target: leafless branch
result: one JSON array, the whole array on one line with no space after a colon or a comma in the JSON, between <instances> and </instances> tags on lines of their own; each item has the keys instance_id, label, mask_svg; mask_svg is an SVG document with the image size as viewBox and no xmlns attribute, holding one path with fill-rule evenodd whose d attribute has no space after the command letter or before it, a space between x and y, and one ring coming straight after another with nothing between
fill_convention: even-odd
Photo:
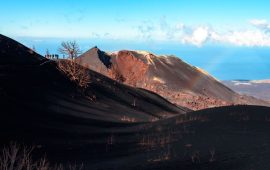
<instances>
[{"instance_id":1,"label":"leafless branch","mask_svg":"<svg viewBox=\"0 0 270 170\"><path fill-rule=\"evenodd\" d=\"M88 86L91 81L90 80L90 76L87 68L84 67L79 65L73 60L69 61L70 60L59 60L58 63L58 69L62 72L67 75L70 80L74 82L79 86L83 88L89 87Z\"/></svg>"},{"instance_id":2,"label":"leafless branch","mask_svg":"<svg viewBox=\"0 0 270 170\"><path fill-rule=\"evenodd\" d=\"M59 47L58 51L62 54L66 55L70 58L68 59L72 59L72 60L78 57L78 55L82 53L79 47L79 46L76 41L66 41L68 42L63 42L61 43L61 47Z\"/></svg>"}]
</instances>

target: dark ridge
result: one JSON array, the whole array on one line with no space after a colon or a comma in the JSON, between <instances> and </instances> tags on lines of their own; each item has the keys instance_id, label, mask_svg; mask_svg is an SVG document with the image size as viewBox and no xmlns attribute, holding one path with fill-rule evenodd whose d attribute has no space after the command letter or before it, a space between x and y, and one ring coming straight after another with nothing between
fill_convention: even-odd
<instances>
[{"instance_id":1,"label":"dark ridge","mask_svg":"<svg viewBox=\"0 0 270 170\"><path fill-rule=\"evenodd\" d=\"M97 49L98 56L101 61L107 68L111 68L112 64L111 61L111 57L107 55L104 51L102 51L96 47L93 47Z\"/></svg>"},{"instance_id":2,"label":"dark ridge","mask_svg":"<svg viewBox=\"0 0 270 170\"><path fill-rule=\"evenodd\" d=\"M3 65L4 64L29 64L27 65L35 64L39 64L46 61L48 59L46 59L31 49L26 47L23 45L13 40L12 39L1 34L0 35L0 47L1 59L0 63Z\"/></svg>"}]
</instances>

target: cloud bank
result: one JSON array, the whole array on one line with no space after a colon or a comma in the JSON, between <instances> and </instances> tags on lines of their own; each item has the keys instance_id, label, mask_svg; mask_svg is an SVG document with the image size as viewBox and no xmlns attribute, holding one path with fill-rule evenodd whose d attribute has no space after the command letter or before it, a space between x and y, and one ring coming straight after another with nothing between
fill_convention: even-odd
<instances>
[{"instance_id":1,"label":"cloud bank","mask_svg":"<svg viewBox=\"0 0 270 170\"><path fill-rule=\"evenodd\" d=\"M247 27L239 29L231 30L226 30L221 32L207 25L199 26L190 26L180 23L172 25L168 24L165 17L161 18L161 19L159 24L153 24L151 21L151 26L144 22L142 26L139 27L139 36L143 39L175 41L181 42L183 44L189 44L200 47L208 43L211 44L225 44L238 46L242 46L255 47L255 46L262 47L270 47L270 24L267 20L263 19L253 19L249 21Z\"/></svg>"}]
</instances>

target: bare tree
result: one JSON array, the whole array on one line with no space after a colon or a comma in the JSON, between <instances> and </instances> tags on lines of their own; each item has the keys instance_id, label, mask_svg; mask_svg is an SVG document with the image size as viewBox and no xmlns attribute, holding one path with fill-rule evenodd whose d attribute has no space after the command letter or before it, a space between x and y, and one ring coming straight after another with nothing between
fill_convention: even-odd
<instances>
[{"instance_id":1,"label":"bare tree","mask_svg":"<svg viewBox=\"0 0 270 170\"><path fill-rule=\"evenodd\" d=\"M61 46L58 50L61 54L66 55L67 55L69 59L73 60L78 57L79 54L81 54L81 50L80 50L79 46L76 41L65 41L67 42L63 42L62 41Z\"/></svg>"},{"instance_id":2,"label":"bare tree","mask_svg":"<svg viewBox=\"0 0 270 170\"><path fill-rule=\"evenodd\" d=\"M90 76L88 72L88 69L82 66L78 65L75 61L63 60L59 60L57 61L58 65L58 69L68 76L69 79L74 82L79 86L83 88L85 88L89 86L87 85L91 82L90 80Z\"/></svg>"},{"instance_id":3,"label":"bare tree","mask_svg":"<svg viewBox=\"0 0 270 170\"><path fill-rule=\"evenodd\" d=\"M15 170L34 169L49 169L49 163L45 160L47 159L43 158L37 161L33 161L31 155L34 148L35 147L30 147L22 146L16 143L11 143L10 146L3 148L2 153L2 155L0 155L0 169L3 170Z\"/></svg>"},{"instance_id":4,"label":"bare tree","mask_svg":"<svg viewBox=\"0 0 270 170\"><path fill-rule=\"evenodd\" d=\"M0 153L0 169L3 170L62 170L66 169L71 170L82 170L83 168L83 164L79 166L77 165L70 165L66 168L61 164L57 166L50 166L50 164L46 159L45 157L35 160L32 158L34 147L29 147L15 143L16 142L11 142L9 146L5 146Z\"/></svg>"},{"instance_id":5,"label":"bare tree","mask_svg":"<svg viewBox=\"0 0 270 170\"><path fill-rule=\"evenodd\" d=\"M57 50L64 55L67 55L70 60L59 60L58 62L58 66L59 70L66 74L70 79L70 80L75 82L75 83L81 87L86 88L90 82L90 76L87 68L77 64L75 60L81 52L81 51L76 41L70 41L66 42L63 42L61 43L61 47Z\"/></svg>"}]
</instances>

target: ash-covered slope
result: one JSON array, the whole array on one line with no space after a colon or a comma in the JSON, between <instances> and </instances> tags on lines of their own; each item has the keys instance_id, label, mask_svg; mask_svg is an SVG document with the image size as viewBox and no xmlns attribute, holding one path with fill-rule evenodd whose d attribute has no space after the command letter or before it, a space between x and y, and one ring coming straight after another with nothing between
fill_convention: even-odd
<instances>
[{"instance_id":1,"label":"ash-covered slope","mask_svg":"<svg viewBox=\"0 0 270 170\"><path fill-rule=\"evenodd\" d=\"M60 137L64 132L74 131L78 135L84 135L92 133L96 133L95 130L101 128L105 129L116 124L121 125L155 121L164 117L168 117L178 114L185 113L188 109L177 107L158 95L148 91L134 88L120 84L96 72L89 70L91 82L85 90L80 89L76 84L70 81L63 73L58 70L55 62L46 59L15 41L2 35L0 35L0 114L0 131L1 141L20 138L25 139L30 136L39 140L45 139L51 142L53 137L60 138L61 142L65 139ZM54 136L59 132L60 136Z\"/></svg>"},{"instance_id":2,"label":"ash-covered slope","mask_svg":"<svg viewBox=\"0 0 270 170\"><path fill-rule=\"evenodd\" d=\"M4 36L5 35L0 34L0 49L1 59L0 64L1 62L1 67L10 65L11 67L11 63L14 67L16 64L21 65L37 65L45 61L46 61L46 59L40 55L36 53L31 49L30 49L19 43L9 38Z\"/></svg>"},{"instance_id":3,"label":"ash-covered slope","mask_svg":"<svg viewBox=\"0 0 270 170\"><path fill-rule=\"evenodd\" d=\"M106 62L99 57L101 52L98 48L93 48L79 57L78 63L85 65L92 69L105 75L129 85L146 89L157 93L172 102L182 106L188 107L195 110L211 107L235 104L244 104L267 105L264 101L259 100L245 96L241 96L227 87L203 70L199 68L191 66L175 56L157 56L148 52L142 51L129 51L125 50L112 53L107 53L102 52L103 58L106 58ZM98 60L100 62L92 62ZM107 65L103 63L109 63Z\"/></svg>"},{"instance_id":4,"label":"ash-covered slope","mask_svg":"<svg viewBox=\"0 0 270 170\"><path fill-rule=\"evenodd\" d=\"M207 109L194 112L190 112L185 115L181 115L171 118L144 125L143 128L139 129L140 133L136 136L123 137L137 142L126 144L118 144L116 140L121 140L121 137L116 135L115 142L112 146L107 154L108 157L100 157L99 161L90 163L89 167L93 169L121 169L132 170L136 169L159 170L180 170L178 169L193 170L197 169L204 170L215 169L224 170L244 170L249 169L268 170L270 166L268 159L270 158L270 136L269 132L270 108L259 106L228 106L224 107Z\"/></svg>"}]
</instances>

